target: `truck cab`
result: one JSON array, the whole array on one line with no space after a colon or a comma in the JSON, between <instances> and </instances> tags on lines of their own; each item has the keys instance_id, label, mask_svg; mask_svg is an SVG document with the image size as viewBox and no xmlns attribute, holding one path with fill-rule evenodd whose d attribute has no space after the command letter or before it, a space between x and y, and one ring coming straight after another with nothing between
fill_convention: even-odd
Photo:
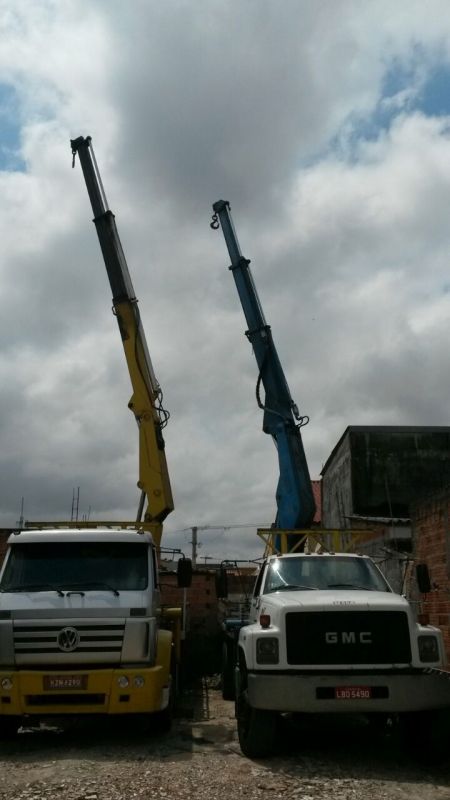
<instances>
[{"instance_id":1,"label":"truck cab","mask_svg":"<svg viewBox=\"0 0 450 800\"><path fill-rule=\"evenodd\" d=\"M405 597L394 592L376 565L368 556L344 553L302 553L269 556L264 562L256 581L250 612L250 624L242 627L239 634L236 673L236 712L241 750L250 757L262 757L270 754L275 746L277 715L288 713L350 713L400 715L447 707L450 703L449 681L435 676L433 671L445 663L443 639L439 629L417 623L415 612Z\"/></svg>"},{"instance_id":2,"label":"truck cab","mask_svg":"<svg viewBox=\"0 0 450 800\"><path fill-rule=\"evenodd\" d=\"M0 730L17 729L23 716L39 719L44 716L66 714L93 714L160 713L169 709L172 686L171 662L173 658L172 633L158 626L161 609L155 546L149 533L106 529L23 531L9 537L7 554L0 576Z\"/></svg>"}]
</instances>

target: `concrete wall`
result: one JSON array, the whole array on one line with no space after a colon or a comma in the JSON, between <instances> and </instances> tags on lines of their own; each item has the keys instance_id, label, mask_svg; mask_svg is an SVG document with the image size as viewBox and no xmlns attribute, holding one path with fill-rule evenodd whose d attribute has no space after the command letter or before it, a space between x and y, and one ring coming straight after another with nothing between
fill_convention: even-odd
<instances>
[{"instance_id":1,"label":"concrete wall","mask_svg":"<svg viewBox=\"0 0 450 800\"><path fill-rule=\"evenodd\" d=\"M322 472L322 525L326 528L346 528L346 518L353 514L350 437L347 430L334 452L332 458L328 459L326 466Z\"/></svg>"},{"instance_id":2,"label":"concrete wall","mask_svg":"<svg viewBox=\"0 0 450 800\"><path fill-rule=\"evenodd\" d=\"M354 515L381 517L406 518L410 516L410 506L418 497L443 488L450 480L450 427L423 427L417 428L402 426L349 426L332 452L322 471L323 527L346 527L346 517Z\"/></svg>"}]
</instances>

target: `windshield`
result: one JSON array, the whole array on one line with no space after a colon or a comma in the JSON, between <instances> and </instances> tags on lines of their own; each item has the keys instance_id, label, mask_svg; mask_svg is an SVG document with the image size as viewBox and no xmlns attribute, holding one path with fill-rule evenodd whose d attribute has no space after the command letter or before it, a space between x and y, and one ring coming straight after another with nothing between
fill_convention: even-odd
<instances>
[{"instance_id":1,"label":"windshield","mask_svg":"<svg viewBox=\"0 0 450 800\"><path fill-rule=\"evenodd\" d=\"M305 556L294 558L276 559L270 562L266 576L264 592L303 589L360 589L378 591L391 591L382 575L372 562L364 558L324 556Z\"/></svg>"},{"instance_id":2,"label":"windshield","mask_svg":"<svg viewBox=\"0 0 450 800\"><path fill-rule=\"evenodd\" d=\"M76 589L84 590L97 589L116 592L122 590L142 590L148 586L148 547L145 543L107 542L73 542L50 542L18 544L12 546L0 587L1 591L19 591L27 588L31 591L65 590Z\"/></svg>"}]
</instances>

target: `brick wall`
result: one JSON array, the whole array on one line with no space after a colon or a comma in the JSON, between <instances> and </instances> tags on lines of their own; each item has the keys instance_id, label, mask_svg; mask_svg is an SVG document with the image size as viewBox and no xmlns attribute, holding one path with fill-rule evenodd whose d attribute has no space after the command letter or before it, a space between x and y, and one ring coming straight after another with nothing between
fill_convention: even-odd
<instances>
[{"instance_id":1,"label":"brick wall","mask_svg":"<svg viewBox=\"0 0 450 800\"><path fill-rule=\"evenodd\" d=\"M450 660L450 528L449 524L450 510L450 488L437 493L419 502L414 506L412 515L414 559L416 563L427 563L433 588L429 594L421 596L420 602L421 610L429 614L430 623L441 628L447 652L447 659Z\"/></svg>"},{"instance_id":2,"label":"brick wall","mask_svg":"<svg viewBox=\"0 0 450 800\"><path fill-rule=\"evenodd\" d=\"M194 678L219 672L221 660L221 630L218 619L218 601L216 597L214 574L205 570L196 570L193 576L191 587L185 590L177 588L177 574L165 573L160 573L161 600L163 606L170 606L183 607L184 595L186 595L186 638L183 644L183 679L188 681Z\"/></svg>"},{"instance_id":3,"label":"brick wall","mask_svg":"<svg viewBox=\"0 0 450 800\"><path fill-rule=\"evenodd\" d=\"M215 591L214 573L206 570L196 570L193 575L192 584L186 591L186 599L188 626L190 631L207 635L218 631L218 603ZM184 596L184 590L177 587L177 575L169 573L160 573L161 589L162 606L183 606Z\"/></svg>"},{"instance_id":4,"label":"brick wall","mask_svg":"<svg viewBox=\"0 0 450 800\"><path fill-rule=\"evenodd\" d=\"M188 677L218 673L221 669L222 647L222 634L221 621L225 616L229 616L231 605L235 609L252 589L254 582L255 567L238 569L239 571L227 570L228 580L229 602L217 600L215 585L215 570L198 569L194 572L191 586L186 590L177 588L177 574L160 572L161 597L162 605L183 607L184 591L186 591L187 631L184 649L185 653L184 662Z\"/></svg>"},{"instance_id":5,"label":"brick wall","mask_svg":"<svg viewBox=\"0 0 450 800\"><path fill-rule=\"evenodd\" d=\"M197 569L193 574L192 585L186 591L188 626L191 631L201 631L206 634L216 632L220 627L218 620L223 617L223 605L217 599L215 585L215 577L216 571L211 569ZM252 593L253 586L255 579L256 567L250 568L241 568L237 571L231 568L227 570L229 595L233 602L238 602ZM160 572L162 606L183 606L184 590L178 588L176 574Z\"/></svg>"}]
</instances>

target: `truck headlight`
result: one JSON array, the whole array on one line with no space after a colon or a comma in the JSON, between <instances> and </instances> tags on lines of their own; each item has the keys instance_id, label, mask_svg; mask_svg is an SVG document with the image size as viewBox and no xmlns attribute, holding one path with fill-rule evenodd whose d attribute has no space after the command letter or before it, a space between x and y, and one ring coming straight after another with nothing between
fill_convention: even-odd
<instances>
[{"instance_id":1,"label":"truck headlight","mask_svg":"<svg viewBox=\"0 0 450 800\"><path fill-rule=\"evenodd\" d=\"M129 685L129 680L127 676L123 675L122 675L117 678L117 682L118 686L122 689L126 689Z\"/></svg>"},{"instance_id":2,"label":"truck headlight","mask_svg":"<svg viewBox=\"0 0 450 800\"><path fill-rule=\"evenodd\" d=\"M274 637L267 637L259 637L256 642L256 661L260 664L277 664L279 661L279 650L278 639Z\"/></svg>"},{"instance_id":3,"label":"truck headlight","mask_svg":"<svg viewBox=\"0 0 450 800\"><path fill-rule=\"evenodd\" d=\"M423 662L435 662L439 660L439 651L438 640L436 636L428 635L423 635L418 637L418 644L420 660Z\"/></svg>"},{"instance_id":4,"label":"truck headlight","mask_svg":"<svg viewBox=\"0 0 450 800\"><path fill-rule=\"evenodd\" d=\"M2 689L8 691L12 689L13 683L11 679L7 677L2 679L1 684Z\"/></svg>"}]
</instances>

